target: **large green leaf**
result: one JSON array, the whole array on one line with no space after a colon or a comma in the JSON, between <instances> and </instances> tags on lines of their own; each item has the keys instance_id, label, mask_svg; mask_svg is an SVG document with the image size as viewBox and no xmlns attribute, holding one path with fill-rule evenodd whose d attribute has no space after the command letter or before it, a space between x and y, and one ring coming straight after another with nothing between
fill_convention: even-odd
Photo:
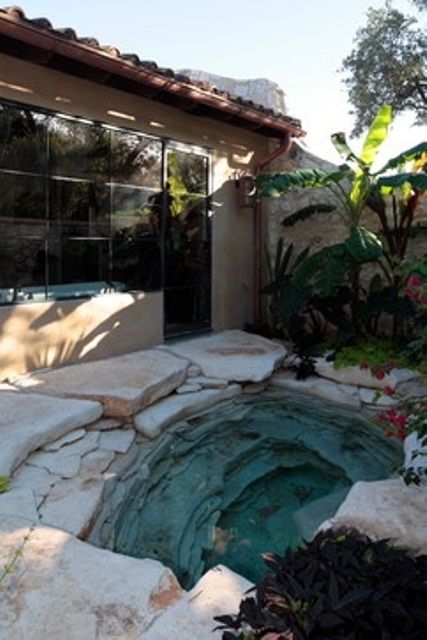
<instances>
[{"instance_id":1,"label":"large green leaf","mask_svg":"<svg viewBox=\"0 0 427 640\"><path fill-rule=\"evenodd\" d=\"M380 242L376 235L363 227L356 227L348 238L344 242L345 247L355 261L361 263L377 260L382 254L382 247Z\"/></svg>"},{"instance_id":2,"label":"large green leaf","mask_svg":"<svg viewBox=\"0 0 427 640\"><path fill-rule=\"evenodd\" d=\"M256 179L259 194L263 197L277 197L291 189L298 187L302 188L309 187L323 187L328 181L332 179L332 174L319 169L300 169L287 172L270 174L261 174ZM342 174L340 172L334 172L333 178L336 182Z\"/></svg>"},{"instance_id":3,"label":"large green leaf","mask_svg":"<svg viewBox=\"0 0 427 640\"><path fill-rule=\"evenodd\" d=\"M382 167L380 171L376 172L379 174L383 173L389 169L397 168L403 166L409 162L416 160L421 157L423 153L427 152L427 140L413 147L388 160L385 166Z\"/></svg>"},{"instance_id":4,"label":"large green leaf","mask_svg":"<svg viewBox=\"0 0 427 640\"><path fill-rule=\"evenodd\" d=\"M395 188L401 187L408 183L414 190L421 191L427 191L427 173L407 173L401 173L378 178L377 184L383 193L390 193Z\"/></svg>"},{"instance_id":5,"label":"large green leaf","mask_svg":"<svg viewBox=\"0 0 427 640\"><path fill-rule=\"evenodd\" d=\"M317 203L319 204L310 205L299 210L288 216L282 220L281 224L286 227L292 226L298 222L305 220L309 218L314 215L322 213L328 213L332 212L336 210L336 206L331 205L322 203Z\"/></svg>"},{"instance_id":6,"label":"large green leaf","mask_svg":"<svg viewBox=\"0 0 427 640\"><path fill-rule=\"evenodd\" d=\"M312 282L320 295L325 296L332 295L336 288L342 284L345 278L346 269L344 266L347 252L343 243L338 243L333 245L327 246L308 256L306 260L298 267L294 274L294 282L297 287L302 287L308 282Z\"/></svg>"},{"instance_id":7,"label":"large green leaf","mask_svg":"<svg viewBox=\"0 0 427 640\"><path fill-rule=\"evenodd\" d=\"M331 139L332 143L340 155L347 160L357 160L356 156L352 150L349 146L346 139L345 133L341 132L331 134Z\"/></svg>"},{"instance_id":8,"label":"large green leaf","mask_svg":"<svg viewBox=\"0 0 427 640\"><path fill-rule=\"evenodd\" d=\"M311 285L297 286L293 281L288 281L280 290L279 298L277 308L281 317L286 318L290 318L305 308L313 293Z\"/></svg>"},{"instance_id":9,"label":"large green leaf","mask_svg":"<svg viewBox=\"0 0 427 640\"><path fill-rule=\"evenodd\" d=\"M388 128L392 120L392 107L389 105L383 105L378 111L369 129L362 147L359 158L366 167L371 167L377 153L379 147L387 137L388 133Z\"/></svg>"},{"instance_id":10,"label":"large green leaf","mask_svg":"<svg viewBox=\"0 0 427 640\"><path fill-rule=\"evenodd\" d=\"M371 182L369 170L373 163L379 147L386 138L388 133L388 127L392 118L392 108L388 105L383 105L378 111L367 133L358 161L359 166L356 170L355 177L350 191L348 196L348 200L354 213L354 222L357 223L361 210L362 205L368 194Z\"/></svg>"}]
</instances>

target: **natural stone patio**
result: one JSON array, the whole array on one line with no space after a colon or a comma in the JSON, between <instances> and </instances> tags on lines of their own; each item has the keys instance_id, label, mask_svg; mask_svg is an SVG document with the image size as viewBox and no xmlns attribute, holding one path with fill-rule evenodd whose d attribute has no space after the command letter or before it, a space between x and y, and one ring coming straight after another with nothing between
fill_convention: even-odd
<instances>
[{"instance_id":1,"label":"natural stone patio","mask_svg":"<svg viewBox=\"0 0 427 640\"><path fill-rule=\"evenodd\" d=\"M84 543L106 495L120 502L120 492L116 480L121 470L129 465L135 454L134 442L149 444L176 420L194 414L241 393L258 392L268 385L312 394L359 409L371 405L378 382L358 376L358 371L336 372L327 362L318 362L323 377L300 382L286 369L287 355L284 346L241 331L225 331L107 360L36 373L0 385L0 431L2 438L0 453L0 474L13 475L12 490L0 495L0 573L8 563L11 569L0 582L0 637L10 640L138 639L159 640L173 637L207 639L221 636L213 632L213 616L234 610L250 583L222 566L207 573L189 593L182 590L171 571L156 561L133 559ZM426 552L427 488L407 488L399 478L356 484L332 521L351 523L373 536L388 537ZM392 372L383 383L392 386L413 384L411 371ZM384 395L379 401L388 404L392 400Z\"/></svg>"}]
</instances>

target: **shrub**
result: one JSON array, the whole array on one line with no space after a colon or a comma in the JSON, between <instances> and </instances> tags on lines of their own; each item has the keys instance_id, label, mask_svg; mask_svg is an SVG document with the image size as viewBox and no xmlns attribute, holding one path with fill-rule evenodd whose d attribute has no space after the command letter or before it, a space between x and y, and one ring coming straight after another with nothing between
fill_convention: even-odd
<instances>
[{"instance_id":1,"label":"shrub","mask_svg":"<svg viewBox=\"0 0 427 640\"><path fill-rule=\"evenodd\" d=\"M375 541L360 533L348 530L332 531L319 532L312 541L292 550L287 550L283 557L273 554L263 555L268 569L262 580L254 587L255 595L242 599L237 615L225 615L214 618L220 625L215 628L223 631L222 640L312 640L420 640L424 638L427 625L427 555L414 556L407 550L393 546L386 540Z\"/></svg>"}]
</instances>

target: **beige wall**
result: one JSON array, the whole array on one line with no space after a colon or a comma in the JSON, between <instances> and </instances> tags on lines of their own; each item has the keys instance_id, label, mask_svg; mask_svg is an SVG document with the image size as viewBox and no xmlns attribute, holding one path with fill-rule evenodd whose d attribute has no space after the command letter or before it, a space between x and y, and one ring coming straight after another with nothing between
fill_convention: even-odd
<instances>
[{"instance_id":1,"label":"beige wall","mask_svg":"<svg viewBox=\"0 0 427 640\"><path fill-rule=\"evenodd\" d=\"M109 357L145 348L163 342L163 297L161 293L137 294L123 294L102 295L86 300L34 303L0 307L0 380L18 374L42 368Z\"/></svg>"},{"instance_id":2,"label":"beige wall","mask_svg":"<svg viewBox=\"0 0 427 640\"><path fill-rule=\"evenodd\" d=\"M118 126L205 147L212 151L213 163L213 266L212 329L242 328L253 320L253 209L238 209L234 179L250 170L268 154L268 141L261 136L218 122L189 115L173 108L100 86L12 58L0 55L0 97L105 122ZM163 295L159 293L133 298L126 294L112 294L82 302L33 303L0 308L0 380L11 374L83 359L98 358L143 348L163 340ZM133 116L133 121L107 115L110 109Z\"/></svg>"}]
</instances>

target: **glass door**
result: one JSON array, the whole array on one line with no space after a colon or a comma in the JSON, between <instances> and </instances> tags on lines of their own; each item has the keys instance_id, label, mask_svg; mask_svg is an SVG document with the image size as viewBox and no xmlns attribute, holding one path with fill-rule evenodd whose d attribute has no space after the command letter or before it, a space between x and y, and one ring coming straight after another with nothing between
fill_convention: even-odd
<instances>
[{"instance_id":1,"label":"glass door","mask_svg":"<svg viewBox=\"0 0 427 640\"><path fill-rule=\"evenodd\" d=\"M209 184L209 156L204 152L199 153L192 148L174 147L168 149L166 156L166 180L163 233L164 265L165 335L171 337L209 328L211 323L211 249Z\"/></svg>"}]
</instances>

